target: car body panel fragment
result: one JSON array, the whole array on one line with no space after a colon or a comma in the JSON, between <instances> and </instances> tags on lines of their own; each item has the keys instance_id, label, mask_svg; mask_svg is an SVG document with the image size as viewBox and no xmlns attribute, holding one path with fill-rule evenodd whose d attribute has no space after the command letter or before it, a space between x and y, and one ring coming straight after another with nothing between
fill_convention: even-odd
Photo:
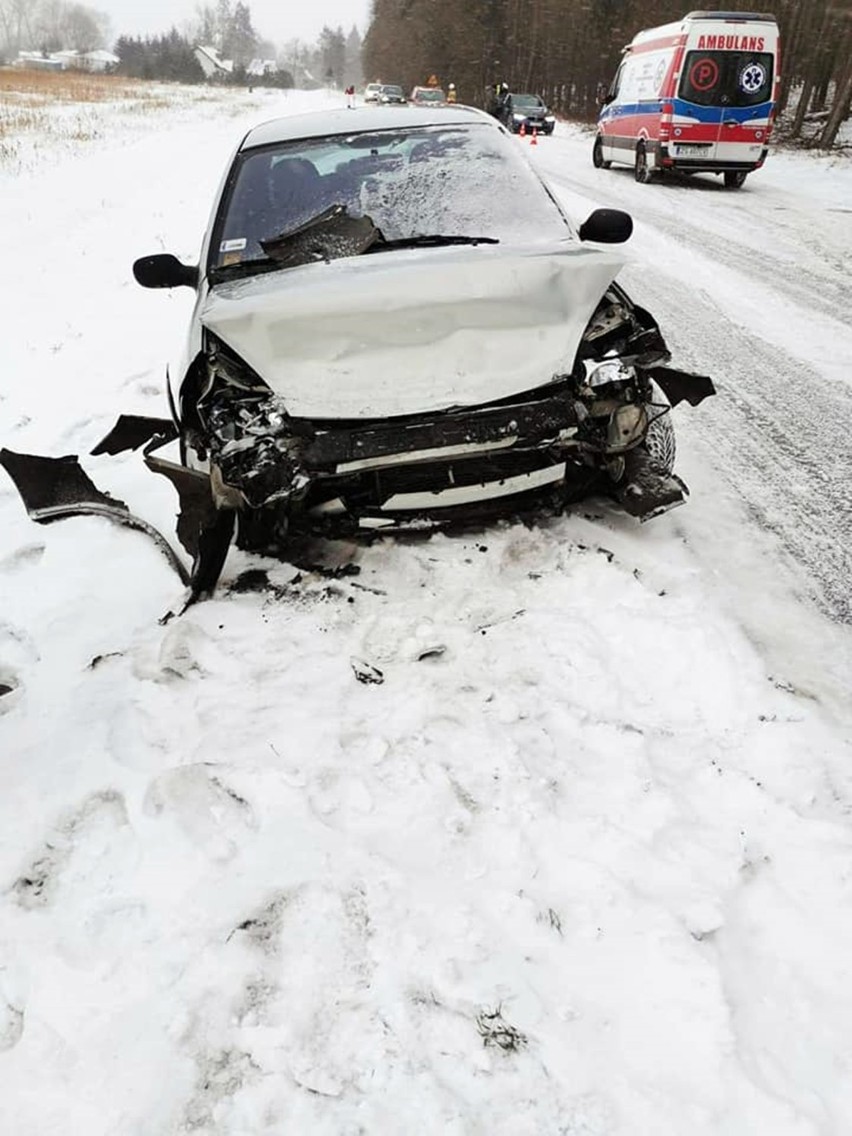
<instances>
[{"instance_id":1,"label":"car body panel fragment","mask_svg":"<svg viewBox=\"0 0 852 1136\"><path fill-rule=\"evenodd\" d=\"M647 451L638 447L625 454L625 474L616 489L616 498L628 514L643 522L651 519L685 502L688 490L685 484L677 475L662 470Z\"/></svg>"},{"instance_id":2,"label":"car body panel fragment","mask_svg":"<svg viewBox=\"0 0 852 1136\"><path fill-rule=\"evenodd\" d=\"M693 407L698 405L706 398L716 394L716 389L712 380L707 376L690 373L666 366L648 367L648 372L664 392L672 408L685 400Z\"/></svg>"},{"instance_id":3,"label":"car body panel fragment","mask_svg":"<svg viewBox=\"0 0 852 1136\"><path fill-rule=\"evenodd\" d=\"M144 533L152 539L174 569L185 586L189 583L190 577L185 566L169 543L156 528L131 512L125 503L98 490L79 464L75 454L54 458L17 453L4 448L0 453L0 462L14 482L31 519L39 523L47 523L75 516L101 516Z\"/></svg>"},{"instance_id":4,"label":"car body panel fragment","mask_svg":"<svg viewBox=\"0 0 852 1136\"><path fill-rule=\"evenodd\" d=\"M178 430L173 421L169 419L135 415L120 415L114 427L90 452L93 456L104 454L113 455L129 450L135 450L156 438L172 440L178 437Z\"/></svg>"},{"instance_id":5,"label":"car body panel fragment","mask_svg":"<svg viewBox=\"0 0 852 1136\"><path fill-rule=\"evenodd\" d=\"M155 452L166 443L160 443L155 448L146 450L144 461L150 470L167 478L173 486L179 498L179 509L176 530L179 541L192 558L198 556L200 533L215 523L216 509L211 490L210 478L208 474L189 469L178 463L169 461Z\"/></svg>"}]
</instances>

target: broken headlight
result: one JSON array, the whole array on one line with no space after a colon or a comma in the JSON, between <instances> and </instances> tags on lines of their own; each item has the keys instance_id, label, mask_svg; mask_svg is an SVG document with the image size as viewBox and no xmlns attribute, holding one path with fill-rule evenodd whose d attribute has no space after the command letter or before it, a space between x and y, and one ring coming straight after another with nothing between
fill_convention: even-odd
<instances>
[{"instance_id":1,"label":"broken headlight","mask_svg":"<svg viewBox=\"0 0 852 1136\"><path fill-rule=\"evenodd\" d=\"M254 508L290 501L303 495L310 483L300 458L305 440L294 433L283 401L275 396L256 374L211 335L207 353L208 387L198 407L211 464L211 480L217 495L224 498L231 507L246 504Z\"/></svg>"}]
</instances>

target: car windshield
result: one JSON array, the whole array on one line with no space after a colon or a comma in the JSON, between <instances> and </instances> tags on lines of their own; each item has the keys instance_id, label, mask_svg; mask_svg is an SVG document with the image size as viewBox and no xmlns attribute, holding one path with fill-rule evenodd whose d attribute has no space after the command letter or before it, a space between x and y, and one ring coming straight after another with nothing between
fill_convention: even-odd
<instances>
[{"instance_id":1,"label":"car windshield","mask_svg":"<svg viewBox=\"0 0 852 1136\"><path fill-rule=\"evenodd\" d=\"M687 54L681 77L679 94L682 99L697 105L747 107L770 101L773 81L773 56L769 53L760 53L733 51L692 51Z\"/></svg>"},{"instance_id":2,"label":"car windshield","mask_svg":"<svg viewBox=\"0 0 852 1136\"><path fill-rule=\"evenodd\" d=\"M522 107L526 108L531 107L540 107L544 105L539 97L535 95L524 94L512 95L512 105L517 108Z\"/></svg>"},{"instance_id":3,"label":"car windshield","mask_svg":"<svg viewBox=\"0 0 852 1136\"><path fill-rule=\"evenodd\" d=\"M558 206L524 159L497 127L484 122L399 129L287 142L248 151L238 157L214 225L209 265L217 280L271 267L271 259L262 244L300 227L334 205L344 205L350 218L369 217L387 242L434 236L469 236L519 244L570 239L571 233Z\"/></svg>"},{"instance_id":4,"label":"car windshield","mask_svg":"<svg viewBox=\"0 0 852 1136\"><path fill-rule=\"evenodd\" d=\"M446 97L444 91L436 88L429 88L427 89L418 89L415 93L417 101L424 102L444 102Z\"/></svg>"},{"instance_id":5,"label":"car windshield","mask_svg":"<svg viewBox=\"0 0 852 1136\"><path fill-rule=\"evenodd\" d=\"M403 92L401 86L386 85L381 88L383 94L394 97L402 97Z\"/></svg>"}]
</instances>

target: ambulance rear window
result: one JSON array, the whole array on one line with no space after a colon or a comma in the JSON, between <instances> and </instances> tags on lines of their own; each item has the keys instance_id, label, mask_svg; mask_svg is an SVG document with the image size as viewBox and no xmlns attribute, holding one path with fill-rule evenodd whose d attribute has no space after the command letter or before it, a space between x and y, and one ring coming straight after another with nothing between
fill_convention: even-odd
<instances>
[{"instance_id":1,"label":"ambulance rear window","mask_svg":"<svg viewBox=\"0 0 852 1136\"><path fill-rule=\"evenodd\" d=\"M773 54L733 51L692 51L687 54L681 75L679 97L696 105L749 107L770 101L773 81Z\"/></svg>"}]
</instances>

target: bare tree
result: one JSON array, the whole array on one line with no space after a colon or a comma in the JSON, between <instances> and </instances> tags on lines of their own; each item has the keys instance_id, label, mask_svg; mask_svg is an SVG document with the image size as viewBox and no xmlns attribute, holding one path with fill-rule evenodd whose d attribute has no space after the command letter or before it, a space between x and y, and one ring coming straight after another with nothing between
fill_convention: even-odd
<instances>
[{"instance_id":1,"label":"bare tree","mask_svg":"<svg viewBox=\"0 0 852 1136\"><path fill-rule=\"evenodd\" d=\"M13 54L20 50L52 51L68 48L84 52L105 46L109 33L109 18L103 13L86 5L58 0L0 0L0 49L6 54Z\"/></svg>"}]
</instances>

